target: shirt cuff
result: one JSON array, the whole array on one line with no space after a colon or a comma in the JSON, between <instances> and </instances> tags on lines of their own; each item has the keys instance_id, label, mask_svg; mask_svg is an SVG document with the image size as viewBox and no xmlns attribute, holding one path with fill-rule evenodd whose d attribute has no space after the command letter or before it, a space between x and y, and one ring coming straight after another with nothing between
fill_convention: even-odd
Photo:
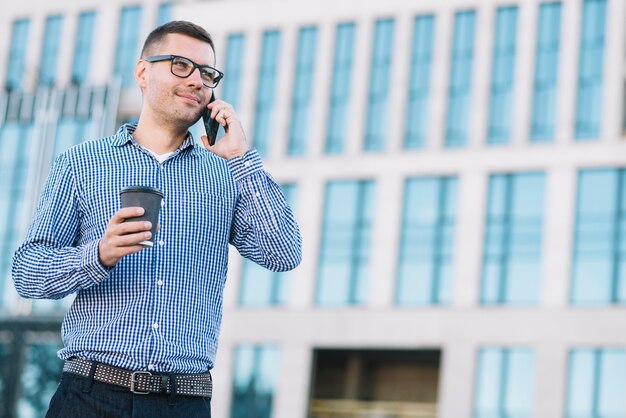
<instances>
[{"instance_id":1,"label":"shirt cuff","mask_svg":"<svg viewBox=\"0 0 626 418\"><path fill-rule=\"evenodd\" d=\"M108 278L111 269L103 266L99 259L99 239L84 246L82 253L82 263L84 270L94 283L98 283L103 281Z\"/></svg>"},{"instance_id":2,"label":"shirt cuff","mask_svg":"<svg viewBox=\"0 0 626 418\"><path fill-rule=\"evenodd\" d=\"M256 173L262 171L263 167L260 155L258 153L255 149L250 149L242 156L235 157L231 159L227 160L228 167L235 181L236 182L246 177Z\"/></svg>"}]
</instances>

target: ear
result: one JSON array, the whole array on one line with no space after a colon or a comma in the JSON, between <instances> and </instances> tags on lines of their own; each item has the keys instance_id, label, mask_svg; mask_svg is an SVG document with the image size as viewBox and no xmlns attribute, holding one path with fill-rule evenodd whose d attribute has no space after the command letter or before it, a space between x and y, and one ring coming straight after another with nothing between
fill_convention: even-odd
<instances>
[{"instance_id":1,"label":"ear","mask_svg":"<svg viewBox=\"0 0 626 418\"><path fill-rule=\"evenodd\" d=\"M141 89L145 89L147 82L147 67L146 62L142 60L138 60L135 66L134 72L134 76L137 83Z\"/></svg>"}]
</instances>

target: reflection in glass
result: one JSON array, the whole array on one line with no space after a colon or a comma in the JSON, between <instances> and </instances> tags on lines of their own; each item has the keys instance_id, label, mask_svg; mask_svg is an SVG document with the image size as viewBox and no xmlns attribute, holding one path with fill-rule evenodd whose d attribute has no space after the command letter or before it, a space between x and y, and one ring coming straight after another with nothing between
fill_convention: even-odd
<instances>
[{"instance_id":1,"label":"reflection in glass","mask_svg":"<svg viewBox=\"0 0 626 418\"><path fill-rule=\"evenodd\" d=\"M368 276L370 240L374 207L374 181L332 181L327 184L326 192L318 275L317 292L317 301L320 306L334 306L357 305L365 302Z\"/></svg>"},{"instance_id":2,"label":"reflection in glass","mask_svg":"<svg viewBox=\"0 0 626 418\"><path fill-rule=\"evenodd\" d=\"M530 418L532 409L532 396L534 372L533 355L530 349L520 348L496 348L491 347L481 349L479 353L478 366L476 380L477 385L473 418Z\"/></svg>"},{"instance_id":3,"label":"reflection in glass","mask_svg":"<svg viewBox=\"0 0 626 418\"><path fill-rule=\"evenodd\" d=\"M18 416L22 418L39 417L44 416L48 408L49 402L57 387L61 373L63 362L57 357L56 352L62 347L60 342L52 341L48 342L38 342L27 346L25 353L25 365L22 371L20 385L20 398L17 406Z\"/></svg>"},{"instance_id":4,"label":"reflection in glass","mask_svg":"<svg viewBox=\"0 0 626 418\"><path fill-rule=\"evenodd\" d=\"M271 418L273 399L279 373L279 351L276 347L266 346L243 345L238 347L235 352L233 399L231 410L231 418Z\"/></svg>"},{"instance_id":5,"label":"reflection in glass","mask_svg":"<svg viewBox=\"0 0 626 418\"><path fill-rule=\"evenodd\" d=\"M623 418L626 414L626 399L623 394L626 390L626 349L607 349L581 348L572 350L569 359L569 376L567 388L566 418Z\"/></svg>"},{"instance_id":6,"label":"reflection in glass","mask_svg":"<svg viewBox=\"0 0 626 418\"><path fill-rule=\"evenodd\" d=\"M450 302L452 270L453 241L456 212L456 196L457 180L453 178L414 178L406 180L398 277L397 302L401 305L441 304Z\"/></svg>"},{"instance_id":7,"label":"reflection in glass","mask_svg":"<svg viewBox=\"0 0 626 418\"><path fill-rule=\"evenodd\" d=\"M259 75L257 87L257 92L255 108L255 116L253 132L253 145L261 156L266 155L269 150L270 144L270 135L272 135L272 125L274 112L278 69L280 44L281 36L280 31L266 31L263 36L263 41L259 69Z\"/></svg>"},{"instance_id":8,"label":"reflection in glass","mask_svg":"<svg viewBox=\"0 0 626 418\"><path fill-rule=\"evenodd\" d=\"M510 140L511 127L513 112L513 92L515 65L517 29L517 17L518 7L498 7L496 18L496 30L494 42L490 92L488 132L487 143L492 144L507 144Z\"/></svg>"},{"instance_id":9,"label":"reflection in glass","mask_svg":"<svg viewBox=\"0 0 626 418\"><path fill-rule=\"evenodd\" d=\"M576 224L573 260L572 302L576 304L599 304L622 303L626 300L626 171L622 169L589 169L581 171L579 175Z\"/></svg>"},{"instance_id":10,"label":"reflection in glass","mask_svg":"<svg viewBox=\"0 0 626 418\"><path fill-rule=\"evenodd\" d=\"M523 304L536 303L539 295L541 264L542 231L544 203L544 175L540 173L525 173L523 174L504 174L492 175L490 179L488 209L486 225L481 296L482 304Z\"/></svg>"},{"instance_id":11,"label":"reflection in glass","mask_svg":"<svg viewBox=\"0 0 626 418\"><path fill-rule=\"evenodd\" d=\"M415 17L412 45L410 78L408 89L407 110L405 123L404 149L419 149L423 147L426 139L428 124L428 102L434 38L434 16L429 15Z\"/></svg>"}]
</instances>

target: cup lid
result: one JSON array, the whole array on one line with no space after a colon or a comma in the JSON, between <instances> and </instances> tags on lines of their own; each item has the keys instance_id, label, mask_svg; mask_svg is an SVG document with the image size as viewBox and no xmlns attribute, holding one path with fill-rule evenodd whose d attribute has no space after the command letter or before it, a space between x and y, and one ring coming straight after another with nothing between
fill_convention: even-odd
<instances>
[{"instance_id":1,"label":"cup lid","mask_svg":"<svg viewBox=\"0 0 626 418\"><path fill-rule=\"evenodd\" d=\"M153 187L143 186L128 186L123 188L120 192L120 194L124 193L135 192L152 193L157 194L162 197L163 197L163 193L158 189Z\"/></svg>"}]
</instances>

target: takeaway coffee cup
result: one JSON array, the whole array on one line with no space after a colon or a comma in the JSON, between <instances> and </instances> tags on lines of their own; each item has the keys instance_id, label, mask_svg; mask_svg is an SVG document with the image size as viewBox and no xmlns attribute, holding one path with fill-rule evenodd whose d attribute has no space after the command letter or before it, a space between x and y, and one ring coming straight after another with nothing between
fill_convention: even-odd
<instances>
[{"instance_id":1,"label":"takeaway coffee cup","mask_svg":"<svg viewBox=\"0 0 626 418\"><path fill-rule=\"evenodd\" d=\"M158 188L139 186L130 186L122 189L120 193L123 208L128 207L140 207L144 208L144 213L142 216L127 218L125 222L136 221L149 221L152 223L151 234L151 239L139 243L150 248L153 246L163 194Z\"/></svg>"}]
</instances>

